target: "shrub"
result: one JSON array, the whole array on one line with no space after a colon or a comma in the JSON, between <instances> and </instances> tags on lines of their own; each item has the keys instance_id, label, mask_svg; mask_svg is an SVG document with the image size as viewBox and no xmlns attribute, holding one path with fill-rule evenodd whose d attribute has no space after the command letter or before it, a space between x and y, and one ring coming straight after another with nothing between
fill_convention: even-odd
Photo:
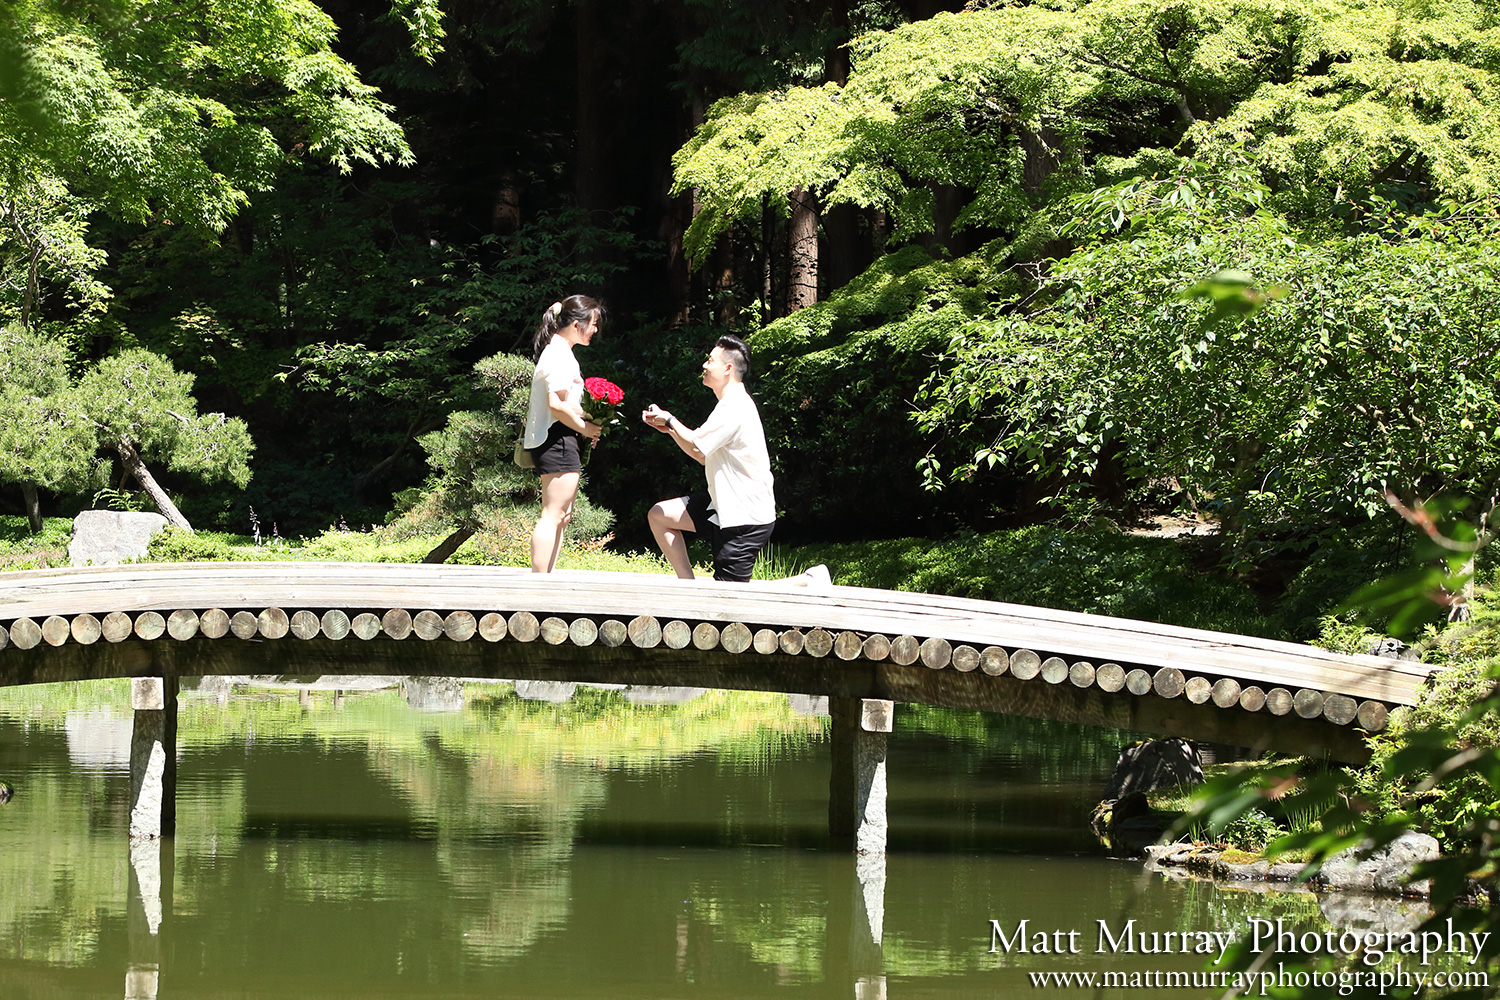
<instances>
[{"instance_id":1,"label":"shrub","mask_svg":"<svg viewBox=\"0 0 1500 1000\"><path fill-rule=\"evenodd\" d=\"M1430 790L1422 789L1426 773L1406 773L1392 781L1381 774L1390 758L1425 730L1442 730L1457 750L1500 747L1500 716L1492 712L1464 722L1474 706L1493 692L1500 674L1500 609L1485 605L1482 598L1470 621L1451 625L1435 635L1427 659L1448 665L1434 675L1433 683L1416 705L1393 711L1387 730L1371 739L1372 760L1356 777L1358 787L1379 813L1409 812L1418 826L1441 840L1449 841L1462 831L1482 828L1478 818L1500 814L1493 783L1479 770L1469 769L1449 776Z\"/></svg>"},{"instance_id":2,"label":"shrub","mask_svg":"<svg viewBox=\"0 0 1500 1000\"><path fill-rule=\"evenodd\" d=\"M1285 832L1276 822L1259 809L1251 808L1240 815L1227 825L1220 838L1231 847L1253 852L1260 852L1273 839Z\"/></svg>"},{"instance_id":3,"label":"shrub","mask_svg":"<svg viewBox=\"0 0 1500 1000\"><path fill-rule=\"evenodd\" d=\"M147 560L157 562L228 561L248 561L256 557L234 548L226 535L210 532L190 532L169 526L154 536L148 548Z\"/></svg>"}]
</instances>

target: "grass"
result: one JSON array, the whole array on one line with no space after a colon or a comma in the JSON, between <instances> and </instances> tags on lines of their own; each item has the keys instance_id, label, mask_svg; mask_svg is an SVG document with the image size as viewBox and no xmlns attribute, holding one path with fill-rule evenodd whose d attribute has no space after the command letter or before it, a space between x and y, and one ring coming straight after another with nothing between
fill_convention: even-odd
<instances>
[{"instance_id":1,"label":"grass","mask_svg":"<svg viewBox=\"0 0 1500 1000\"><path fill-rule=\"evenodd\" d=\"M39 569L68 565L67 547L71 538L72 522L66 518L46 518L42 532L32 535L28 520L22 516L0 516L0 571Z\"/></svg>"},{"instance_id":2,"label":"grass","mask_svg":"<svg viewBox=\"0 0 1500 1000\"><path fill-rule=\"evenodd\" d=\"M1196 563L1193 551L1178 540L1127 535L1109 524L1069 530L1052 524L985 533L965 532L946 539L908 538L807 545L785 550L784 559L799 565L827 564L836 584L941 594L1056 608L1275 638L1290 638L1278 616L1262 612L1259 600L1246 583Z\"/></svg>"},{"instance_id":3,"label":"grass","mask_svg":"<svg viewBox=\"0 0 1500 1000\"><path fill-rule=\"evenodd\" d=\"M1044 526L986 533L965 533L946 539L908 538L795 546L769 545L756 565L754 579L771 580L794 576L813 564L825 563L838 584L989 599L1280 638L1287 637L1275 616L1260 613L1257 600L1245 584L1195 566L1191 552L1172 539L1129 537L1107 526L1073 530ZM376 527L365 531L333 528L310 538L255 537L206 530L191 534L170 529L156 536L147 555L151 561L269 561L282 560L417 563L442 540L444 534ZM65 564L70 521L52 518L43 534L31 537L22 518L0 518L0 567L14 570ZM566 542L558 568L656 574L671 572L657 552L620 552L596 540ZM448 561L455 564L529 567L525 533L519 530L469 539ZM693 548L698 576L711 575L706 546L698 541Z\"/></svg>"}]
</instances>

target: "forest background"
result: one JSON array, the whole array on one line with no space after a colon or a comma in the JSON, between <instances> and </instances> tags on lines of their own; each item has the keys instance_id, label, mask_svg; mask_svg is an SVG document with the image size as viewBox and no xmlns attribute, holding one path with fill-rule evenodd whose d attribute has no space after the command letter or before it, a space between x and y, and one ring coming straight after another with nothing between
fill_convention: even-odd
<instances>
[{"instance_id":1,"label":"forest background","mask_svg":"<svg viewBox=\"0 0 1500 1000\"><path fill-rule=\"evenodd\" d=\"M326 0L0 0L0 514L55 515L152 487L198 526L289 537L390 522L378 537L501 535L527 523L535 484L508 465L532 329L548 303L572 291L603 296L611 315L582 366L623 386L627 410L656 401L693 424L710 403L697 381L699 358L723 329L748 336L783 509L777 538L834 565L837 581L940 591L1302 638L1367 649L1371 634L1321 616L1365 581L1387 577L1364 601L1453 612L1454 623L1422 644L1449 667L1428 703L1378 741L1371 771L1230 779L1211 806L1210 829L1253 806L1318 820L1280 842L1313 854L1420 825L1445 841L1435 894L1467 929L1494 922L1500 836L1496 613L1457 608L1500 484L1500 337L1494 321L1500 240L1500 24L1488 0L1048 0L1004 3L921 0ZM591 462L578 535L646 549L645 506L702 481L668 441L627 423ZM1217 529L1185 549L1119 531L1166 510ZM1453 911L1476 877L1491 906ZM1387 576L1407 553L1429 558L1412 576Z\"/></svg>"},{"instance_id":2,"label":"forest background","mask_svg":"<svg viewBox=\"0 0 1500 1000\"><path fill-rule=\"evenodd\" d=\"M565 293L600 294L610 305L604 336L580 356L586 375L606 375L627 391L626 410L656 401L693 422L710 408L696 379L700 355L723 329L747 334L777 473L783 542L959 535L1044 521L1134 524L1146 511L1179 510L1221 529L1207 558L1272 592L1311 571L1329 601L1386 570L1411 534L1385 499L1477 497L1470 519L1485 516L1497 483L1494 196L1500 173L1494 75L1500 58L1488 5L1092 0L1043 4L895 0L494 0L363 4L7 0L0 4L0 322L5 323L0 514L84 506L149 464L194 525L288 536L397 519L481 531L528 501L529 483L504 467L522 355L542 308ZM649 547L641 511L700 475L669 443L629 423L591 463L586 489L616 547Z\"/></svg>"}]
</instances>

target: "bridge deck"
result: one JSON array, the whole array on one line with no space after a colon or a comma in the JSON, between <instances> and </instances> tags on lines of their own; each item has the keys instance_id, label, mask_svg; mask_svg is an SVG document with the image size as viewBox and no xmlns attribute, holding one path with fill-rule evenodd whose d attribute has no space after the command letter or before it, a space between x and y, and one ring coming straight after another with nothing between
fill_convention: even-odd
<instances>
[{"instance_id":1,"label":"bridge deck","mask_svg":"<svg viewBox=\"0 0 1500 1000\"><path fill-rule=\"evenodd\" d=\"M822 594L770 582L729 585L636 574L567 571L544 577L517 570L462 566L283 562L275 563L181 563L0 573L0 685L47 678L22 667L29 651L96 641L104 617L103 639L167 642L229 633L245 638L277 638L290 632L303 639L349 636L403 638L413 631L424 638L542 640L546 643L656 649L787 657L825 657L824 672L875 663L897 697L945 683L977 684L1040 680L1045 685L1092 690L1093 697L1160 699L1260 713L1262 725L1300 719L1381 729L1389 707L1414 703L1433 667L1410 661L1332 653L1299 644L1042 608L922 594L844 587ZM378 656L388 664L400 661L393 649ZM898 667L918 670L903 680Z\"/></svg>"}]
</instances>

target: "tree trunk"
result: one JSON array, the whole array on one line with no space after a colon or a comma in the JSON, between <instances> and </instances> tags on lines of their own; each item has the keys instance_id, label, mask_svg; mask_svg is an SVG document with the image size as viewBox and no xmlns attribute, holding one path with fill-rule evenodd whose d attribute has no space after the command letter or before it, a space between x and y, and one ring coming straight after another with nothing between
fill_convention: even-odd
<instances>
[{"instance_id":1,"label":"tree trunk","mask_svg":"<svg viewBox=\"0 0 1500 1000\"><path fill-rule=\"evenodd\" d=\"M455 551L475 534L475 529L461 528L454 531L426 555L421 562L426 563L441 564L453 555Z\"/></svg>"},{"instance_id":2,"label":"tree trunk","mask_svg":"<svg viewBox=\"0 0 1500 1000\"><path fill-rule=\"evenodd\" d=\"M575 75L576 96L574 125L575 139L575 164L574 191L576 204L588 214L610 207L608 189L612 166L608 154L607 94L609 90L611 67L604 65L606 46L600 30L604 10L598 0L577 0L574 7L574 63L566 68Z\"/></svg>"},{"instance_id":3,"label":"tree trunk","mask_svg":"<svg viewBox=\"0 0 1500 1000\"><path fill-rule=\"evenodd\" d=\"M774 285L777 242L777 229L776 220L771 211L767 200L763 198L761 228L760 265L762 326L776 318L777 304Z\"/></svg>"},{"instance_id":4,"label":"tree trunk","mask_svg":"<svg viewBox=\"0 0 1500 1000\"><path fill-rule=\"evenodd\" d=\"M711 255L709 269L711 284L711 314L715 323L721 327L733 328L738 312L734 293L735 287L734 250L732 233L721 240Z\"/></svg>"},{"instance_id":5,"label":"tree trunk","mask_svg":"<svg viewBox=\"0 0 1500 1000\"><path fill-rule=\"evenodd\" d=\"M842 287L864 270L871 262L861 246L859 209L855 205L844 203L827 210L823 215L824 245L819 259L820 273L830 293Z\"/></svg>"},{"instance_id":6,"label":"tree trunk","mask_svg":"<svg viewBox=\"0 0 1500 1000\"><path fill-rule=\"evenodd\" d=\"M833 46L825 53L824 68L825 81L835 83L841 87L846 86L850 69L850 59L847 45L849 34L848 0L830 0L827 13L828 23L836 31L832 40Z\"/></svg>"},{"instance_id":7,"label":"tree trunk","mask_svg":"<svg viewBox=\"0 0 1500 1000\"><path fill-rule=\"evenodd\" d=\"M1044 127L1039 133L1023 126L1019 131L1020 142L1025 155L1023 171L1023 186L1029 194L1036 195L1040 193L1047 178L1055 171L1059 164L1057 150L1059 137L1055 130Z\"/></svg>"},{"instance_id":8,"label":"tree trunk","mask_svg":"<svg viewBox=\"0 0 1500 1000\"><path fill-rule=\"evenodd\" d=\"M174 526L191 533L193 529L191 525L156 481L135 450L131 443L123 439L116 444L116 449L127 472L132 475L151 498L162 515Z\"/></svg>"},{"instance_id":9,"label":"tree trunk","mask_svg":"<svg viewBox=\"0 0 1500 1000\"><path fill-rule=\"evenodd\" d=\"M513 234L521 225L521 181L519 175L515 169L508 167L500 171L491 210L491 231L497 235L505 236Z\"/></svg>"},{"instance_id":10,"label":"tree trunk","mask_svg":"<svg viewBox=\"0 0 1500 1000\"><path fill-rule=\"evenodd\" d=\"M36 484L24 483L21 486L27 516L32 534L39 534L43 529L44 525L40 511L38 494Z\"/></svg>"},{"instance_id":11,"label":"tree trunk","mask_svg":"<svg viewBox=\"0 0 1500 1000\"><path fill-rule=\"evenodd\" d=\"M818 216L815 196L801 185L788 194L792 206L788 252L789 266L786 313L789 314L816 303L818 290Z\"/></svg>"}]
</instances>

